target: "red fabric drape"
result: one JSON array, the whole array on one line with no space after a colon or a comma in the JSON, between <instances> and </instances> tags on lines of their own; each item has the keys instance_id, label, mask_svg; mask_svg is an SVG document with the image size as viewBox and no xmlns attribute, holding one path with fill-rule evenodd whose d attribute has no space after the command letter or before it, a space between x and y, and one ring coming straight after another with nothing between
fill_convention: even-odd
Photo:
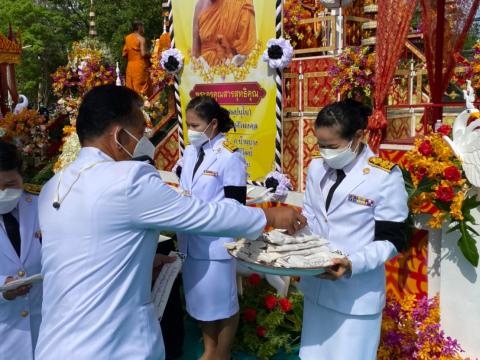
<instances>
[{"instance_id":1,"label":"red fabric drape","mask_svg":"<svg viewBox=\"0 0 480 360\"><path fill-rule=\"evenodd\" d=\"M442 72L441 76L437 76L436 71L436 46L437 42L436 35L438 34L437 25L437 7L439 0L420 0L422 8L422 16L425 51L427 62L428 79L432 96L433 103L441 103L443 94L446 90L453 74L455 63L455 56L463 47L466 36L472 23L480 2L480 0L442 0L445 4L443 50L437 55L443 55L441 60L442 64L441 68ZM440 113L429 118L431 121L435 121L441 113L441 108L433 108Z\"/></svg>"},{"instance_id":2,"label":"red fabric drape","mask_svg":"<svg viewBox=\"0 0 480 360\"><path fill-rule=\"evenodd\" d=\"M368 129L368 138L370 146L375 152L383 139L387 123L384 111L384 103L399 59L402 52L407 34L410 26L410 22L417 2L416 0L383 0L378 1L376 58L375 69L374 114L369 118Z\"/></svg>"}]
</instances>

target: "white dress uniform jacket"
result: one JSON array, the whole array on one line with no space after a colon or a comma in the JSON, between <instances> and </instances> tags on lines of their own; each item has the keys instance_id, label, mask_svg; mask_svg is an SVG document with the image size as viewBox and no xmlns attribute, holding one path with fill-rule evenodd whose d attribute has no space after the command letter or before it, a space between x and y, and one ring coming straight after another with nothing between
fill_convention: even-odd
<instances>
[{"instance_id":1,"label":"white dress uniform jacket","mask_svg":"<svg viewBox=\"0 0 480 360\"><path fill-rule=\"evenodd\" d=\"M36 352L37 360L70 358L75 360L112 359L164 359L163 340L151 301L150 289L153 260L160 230L196 232L214 236L229 233L233 236L258 237L266 223L263 211L239 206L231 203L207 204L195 199L181 196L164 184L153 166L133 161L116 162L97 148L82 148L78 158L60 174L53 177L44 187L40 195L39 208L40 223L43 235L42 270L44 277L44 301L42 311L43 318ZM60 199L67 194L57 211L52 205L60 178ZM81 170L94 165L77 176Z\"/></svg>"},{"instance_id":2,"label":"white dress uniform jacket","mask_svg":"<svg viewBox=\"0 0 480 360\"><path fill-rule=\"evenodd\" d=\"M213 202L226 201L225 197L224 188L229 186L240 187L246 187L246 164L241 152L223 146L226 140L224 135L220 134L203 146L205 157L193 176L194 168L197 162L199 150L191 145L187 146L184 155L184 165L182 169L182 174L180 178L180 186L185 194L189 195L207 202ZM179 247L180 251L196 259L222 260L231 258L224 246L225 243L234 241L232 238L224 237L212 237L193 234L178 233Z\"/></svg>"},{"instance_id":3,"label":"white dress uniform jacket","mask_svg":"<svg viewBox=\"0 0 480 360\"><path fill-rule=\"evenodd\" d=\"M381 313L385 302L385 276L384 263L397 254L395 235L395 229L381 230L390 224L403 223L408 215L407 196L401 172L396 166L390 170L382 169L371 165L368 160L375 155L366 145L354 162L345 168L346 177L335 190L328 212L325 208L325 202L320 185L329 168L321 158L312 160L308 170L304 207L304 214L312 231L327 238L332 249L337 249L348 255L352 263L352 276L335 281L327 281L312 277L302 278L301 285L306 297L313 302L342 313L356 315L369 315Z\"/></svg>"},{"instance_id":4,"label":"white dress uniform jacket","mask_svg":"<svg viewBox=\"0 0 480 360\"><path fill-rule=\"evenodd\" d=\"M41 282L33 285L28 294L23 297L18 297L14 300L8 301L0 293L0 359L25 360L33 359L34 350L36 343L41 320L42 288ZM0 284L4 284L8 276L20 278L40 273L41 269L41 242L37 212L37 196L25 192L20 199L16 214L19 221L21 242L20 259L8 238L1 216L0 219Z\"/></svg>"}]
</instances>

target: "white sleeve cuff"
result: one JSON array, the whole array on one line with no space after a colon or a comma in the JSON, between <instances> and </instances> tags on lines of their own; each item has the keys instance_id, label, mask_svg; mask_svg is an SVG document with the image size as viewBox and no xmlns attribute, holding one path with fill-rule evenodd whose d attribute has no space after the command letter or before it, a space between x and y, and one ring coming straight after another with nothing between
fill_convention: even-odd
<instances>
[{"instance_id":1,"label":"white sleeve cuff","mask_svg":"<svg viewBox=\"0 0 480 360\"><path fill-rule=\"evenodd\" d=\"M397 254L397 251L395 247L391 242L387 241L374 241L369 244L359 251L355 253L350 255L349 258L352 264L352 276L370 271L371 271L382 265Z\"/></svg>"}]
</instances>

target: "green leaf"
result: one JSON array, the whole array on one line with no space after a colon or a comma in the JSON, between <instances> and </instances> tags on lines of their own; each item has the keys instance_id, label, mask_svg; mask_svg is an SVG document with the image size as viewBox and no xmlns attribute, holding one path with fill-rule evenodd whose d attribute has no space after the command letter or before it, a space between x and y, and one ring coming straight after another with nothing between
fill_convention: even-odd
<instances>
[{"instance_id":1,"label":"green leaf","mask_svg":"<svg viewBox=\"0 0 480 360\"><path fill-rule=\"evenodd\" d=\"M467 229L465 222L460 222L460 228L461 236L458 241L458 245L466 259L474 266L477 267L479 260L479 255L478 250L476 246L476 242Z\"/></svg>"}]
</instances>

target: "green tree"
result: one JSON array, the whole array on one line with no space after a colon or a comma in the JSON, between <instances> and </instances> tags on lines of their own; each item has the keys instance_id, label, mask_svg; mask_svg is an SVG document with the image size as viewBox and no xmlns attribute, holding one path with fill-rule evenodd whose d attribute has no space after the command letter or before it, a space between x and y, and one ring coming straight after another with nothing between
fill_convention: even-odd
<instances>
[{"instance_id":1,"label":"green tree","mask_svg":"<svg viewBox=\"0 0 480 360\"><path fill-rule=\"evenodd\" d=\"M0 0L0 31L7 33L9 22L14 30L21 32L22 44L25 48L22 55L22 63L16 68L17 74L17 83L19 92L26 95L32 103L36 102L39 91L44 102L51 102L55 100L51 94L51 75L57 67L66 63L67 59L67 52L73 41L81 40L88 35L88 16L90 9L90 0ZM137 19L145 22L146 40L153 40L161 34L163 26L163 19L162 0L97 0L94 4L94 9L96 13L96 26L99 40L107 44L111 50L115 61L119 62L124 73L125 63L121 55L124 36L130 32L131 22Z\"/></svg>"}]
</instances>

